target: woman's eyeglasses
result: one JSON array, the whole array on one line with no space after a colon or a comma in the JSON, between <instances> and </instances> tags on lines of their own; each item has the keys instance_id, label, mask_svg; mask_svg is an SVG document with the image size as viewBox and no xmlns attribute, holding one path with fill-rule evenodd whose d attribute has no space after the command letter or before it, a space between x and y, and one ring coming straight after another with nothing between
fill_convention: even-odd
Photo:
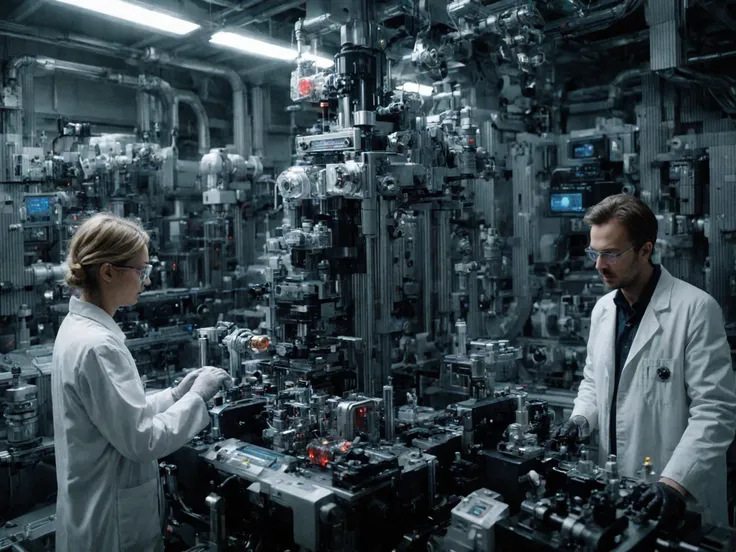
<instances>
[{"instance_id":1,"label":"woman's eyeglasses","mask_svg":"<svg viewBox=\"0 0 736 552\"><path fill-rule=\"evenodd\" d=\"M115 267L120 269L124 269L133 270L137 271L141 282L145 282L149 278L152 271L153 265L151 264L147 264L143 267L136 267L124 265L112 265Z\"/></svg>"}]
</instances>

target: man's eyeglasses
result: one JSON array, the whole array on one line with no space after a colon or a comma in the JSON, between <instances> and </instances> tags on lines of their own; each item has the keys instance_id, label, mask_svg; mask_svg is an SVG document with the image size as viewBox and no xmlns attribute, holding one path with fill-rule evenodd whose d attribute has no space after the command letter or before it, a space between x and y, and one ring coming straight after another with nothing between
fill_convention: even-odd
<instances>
[{"instance_id":1,"label":"man's eyeglasses","mask_svg":"<svg viewBox=\"0 0 736 552\"><path fill-rule=\"evenodd\" d=\"M153 265L151 264L147 264L143 267L136 267L124 265L112 265L115 267L120 269L124 269L133 270L137 271L141 282L145 282L149 278L152 271Z\"/></svg>"},{"instance_id":2,"label":"man's eyeglasses","mask_svg":"<svg viewBox=\"0 0 736 552\"><path fill-rule=\"evenodd\" d=\"M590 259L594 262L596 262L600 256L607 264L614 264L622 257L633 250L634 250L634 246L625 251L621 253L599 252L595 250L590 248L586 248L585 252Z\"/></svg>"}]
</instances>

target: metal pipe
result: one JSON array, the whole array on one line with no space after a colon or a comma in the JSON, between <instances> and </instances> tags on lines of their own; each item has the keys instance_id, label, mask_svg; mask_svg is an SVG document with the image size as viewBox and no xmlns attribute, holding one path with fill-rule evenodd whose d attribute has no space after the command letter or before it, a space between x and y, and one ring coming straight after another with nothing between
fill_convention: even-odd
<instances>
[{"instance_id":1,"label":"metal pipe","mask_svg":"<svg viewBox=\"0 0 736 552\"><path fill-rule=\"evenodd\" d=\"M688 63L698 63L711 61L724 59L729 58L736 56L736 49L731 51L723 52L704 55L699 56L695 56L688 59Z\"/></svg>"},{"instance_id":2,"label":"metal pipe","mask_svg":"<svg viewBox=\"0 0 736 552\"><path fill-rule=\"evenodd\" d=\"M388 384L383 386L383 397L385 417L385 437L388 442L393 442L395 433L395 419L394 396L393 397L394 389L392 383L392 377L388 377Z\"/></svg>"},{"instance_id":3,"label":"metal pipe","mask_svg":"<svg viewBox=\"0 0 736 552\"><path fill-rule=\"evenodd\" d=\"M233 95L233 137L236 153L243 155L249 155L246 139L246 118L245 85L239 74L233 69L209 64L204 61L176 58L165 53L161 53L149 47L142 57L142 61L160 62L161 64L204 73L224 78L228 80L231 86Z\"/></svg>"},{"instance_id":4,"label":"metal pipe","mask_svg":"<svg viewBox=\"0 0 736 552\"><path fill-rule=\"evenodd\" d=\"M35 28L8 21L0 21L0 35L52 45L57 47L72 48L125 59L140 53L127 45L100 41L84 36L71 33L65 33L45 28Z\"/></svg>"},{"instance_id":5,"label":"metal pipe","mask_svg":"<svg viewBox=\"0 0 736 552\"><path fill-rule=\"evenodd\" d=\"M171 85L166 81L158 77L143 75L136 77L115 72L113 69L51 58L43 56L24 56L11 60L8 67L7 76L9 81L17 81L18 69L25 67L36 66L48 71L59 71L88 79L114 83L123 86L140 89L158 96L167 110L171 110L174 103L174 94Z\"/></svg>"},{"instance_id":6,"label":"metal pipe","mask_svg":"<svg viewBox=\"0 0 736 552\"><path fill-rule=\"evenodd\" d=\"M252 145L253 155L261 157L264 155L265 141L265 89L261 86L255 86L251 88L252 108Z\"/></svg>"},{"instance_id":7,"label":"metal pipe","mask_svg":"<svg viewBox=\"0 0 736 552\"><path fill-rule=\"evenodd\" d=\"M246 138L247 115L245 97L245 85L239 74L232 68L214 65L203 61L178 58L150 49L140 50L119 44L102 42L82 36L39 29L7 22L0 22L0 35L10 36L26 40L50 44L57 46L82 50L136 62L156 61L169 66L221 77L228 80L233 90L233 139L237 154L248 155L250 149Z\"/></svg>"},{"instance_id":8,"label":"metal pipe","mask_svg":"<svg viewBox=\"0 0 736 552\"><path fill-rule=\"evenodd\" d=\"M615 108L617 105L622 95L625 84L649 74L650 70L647 66L642 68L630 69L619 73L610 85L609 91L608 102L610 108Z\"/></svg>"},{"instance_id":9,"label":"metal pipe","mask_svg":"<svg viewBox=\"0 0 736 552\"><path fill-rule=\"evenodd\" d=\"M174 90L174 104L172 112L172 129L178 130L179 126L179 103L187 104L193 111L197 120L198 136L199 153L204 154L210 151L210 138L209 119L205 109L199 97L193 91Z\"/></svg>"}]
</instances>

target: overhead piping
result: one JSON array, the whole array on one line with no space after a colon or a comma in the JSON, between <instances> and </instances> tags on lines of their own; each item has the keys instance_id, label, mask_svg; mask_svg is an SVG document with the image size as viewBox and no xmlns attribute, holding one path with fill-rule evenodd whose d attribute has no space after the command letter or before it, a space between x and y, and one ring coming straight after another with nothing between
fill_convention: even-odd
<instances>
[{"instance_id":1,"label":"overhead piping","mask_svg":"<svg viewBox=\"0 0 736 552\"><path fill-rule=\"evenodd\" d=\"M196 117L198 132L198 145L200 154L204 154L210 151L210 139L209 118L199 97L192 91L174 90L174 101L172 113L172 128L176 130L179 128L179 104L184 103L191 107Z\"/></svg>"},{"instance_id":2,"label":"overhead piping","mask_svg":"<svg viewBox=\"0 0 736 552\"><path fill-rule=\"evenodd\" d=\"M136 63L140 61L158 62L164 65L203 73L227 79L232 87L233 95L233 127L235 151L244 156L249 154L249 145L247 140L245 84L240 76L234 69L224 66L213 65L207 62L175 57L149 49L145 50L138 50L123 45L99 42L85 37L40 31L27 26L0 22L0 35L12 36L16 38L94 52L103 55L127 60ZM45 36L40 36L38 32L43 32Z\"/></svg>"},{"instance_id":3,"label":"overhead piping","mask_svg":"<svg viewBox=\"0 0 736 552\"><path fill-rule=\"evenodd\" d=\"M44 28L39 29L8 21L0 21L0 35L52 45L58 47L76 49L125 59L138 53L135 49L122 44L110 43L71 33L61 32Z\"/></svg>"},{"instance_id":4,"label":"overhead piping","mask_svg":"<svg viewBox=\"0 0 736 552\"><path fill-rule=\"evenodd\" d=\"M176 58L168 54L157 51L150 47L140 56L139 61L155 62L171 66L209 74L227 79L231 85L233 97L233 136L236 153L244 156L248 155L246 139L246 120L245 85L239 74L233 69L226 67L212 65L206 62L196 60Z\"/></svg>"},{"instance_id":5,"label":"overhead piping","mask_svg":"<svg viewBox=\"0 0 736 552\"><path fill-rule=\"evenodd\" d=\"M650 69L647 67L639 68L626 70L618 74L615 79L611 82L609 89L608 104L611 109L616 108L622 96L625 85L650 73Z\"/></svg>"},{"instance_id":6,"label":"overhead piping","mask_svg":"<svg viewBox=\"0 0 736 552\"><path fill-rule=\"evenodd\" d=\"M23 56L11 60L7 69L7 78L11 81L17 81L18 71L24 67L35 66L48 71L58 71L79 76L84 78L117 84L123 86L139 89L155 95L161 100L166 111L170 112L174 104L174 91L168 82L158 77L143 75L136 77L119 73L111 69L102 67L55 59L42 56Z\"/></svg>"}]
</instances>

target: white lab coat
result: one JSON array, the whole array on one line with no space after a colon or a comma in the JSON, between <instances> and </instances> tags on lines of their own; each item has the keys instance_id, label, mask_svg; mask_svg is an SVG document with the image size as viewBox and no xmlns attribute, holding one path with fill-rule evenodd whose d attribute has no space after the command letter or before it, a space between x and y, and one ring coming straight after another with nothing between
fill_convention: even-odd
<instances>
[{"instance_id":1,"label":"white lab coat","mask_svg":"<svg viewBox=\"0 0 736 552\"><path fill-rule=\"evenodd\" d=\"M147 397L132 356L124 344L124 335L106 311L73 297L69 306L69 314L61 324L54 348L52 366L52 394L58 491L56 552L115 552L119 551L142 552L162 549L158 496L158 459L175 451L208 425L209 417L205 403L197 394L188 393L175 404L171 390L165 390Z\"/></svg>"},{"instance_id":2,"label":"white lab coat","mask_svg":"<svg viewBox=\"0 0 736 552\"><path fill-rule=\"evenodd\" d=\"M721 309L711 296L699 289L674 277L663 268L661 276L640 325L621 373L616 406L616 425L619 472L626 476L635 477L645 458L650 457L659 475L672 479L684 487L694 500L690 506L701 511L706 521L728 525L726 490L726 452L733 439L736 428L736 387ZM600 465L608 456L610 412L613 393L615 361L616 309L613 291L600 299L593 310L584 375L572 414L586 417L591 429L600 429ZM671 375L665 382L656 374L659 367L667 367Z\"/></svg>"}]
</instances>

